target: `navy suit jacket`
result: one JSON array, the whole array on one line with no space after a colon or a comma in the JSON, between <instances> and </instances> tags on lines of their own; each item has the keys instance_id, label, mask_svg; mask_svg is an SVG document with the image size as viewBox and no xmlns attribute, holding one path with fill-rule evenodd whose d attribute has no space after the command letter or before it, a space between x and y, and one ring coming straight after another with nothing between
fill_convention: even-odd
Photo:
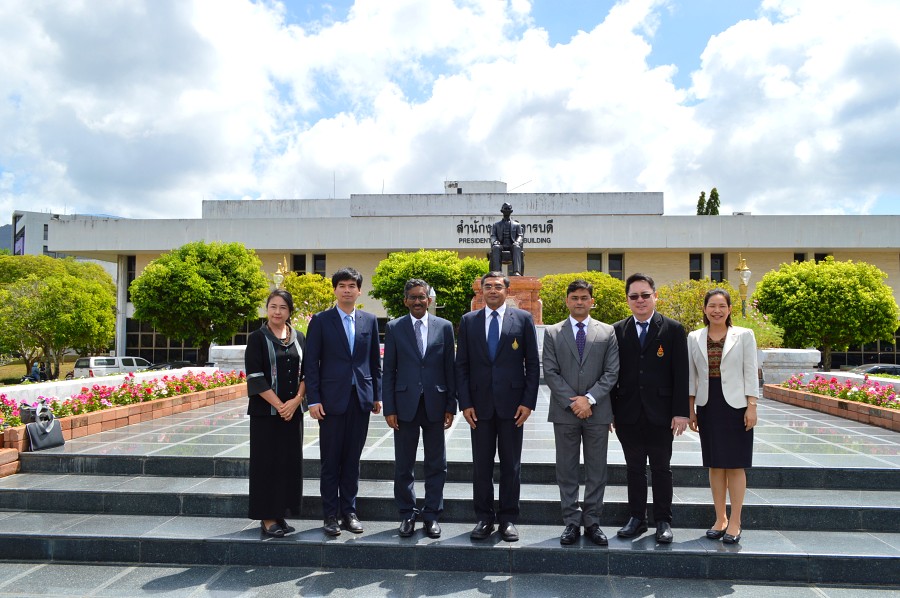
<instances>
[{"instance_id":1,"label":"navy suit jacket","mask_svg":"<svg viewBox=\"0 0 900 598\"><path fill-rule=\"evenodd\" d=\"M383 388L384 416L397 415L400 421L413 421L417 413L420 397L424 395L425 408L428 419L433 422L443 420L444 413L456 413L456 397L454 367L454 337L452 324L448 321L430 314L427 315L427 342L424 358L420 353L415 336L412 316L407 315L389 322L386 327L384 361Z\"/></svg>"},{"instance_id":2,"label":"navy suit jacket","mask_svg":"<svg viewBox=\"0 0 900 598\"><path fill-rule=\"evenodd\" d=\"M485 309L466 313L460 321L456 363L457 391L460 410L474 406L478 419L490 419L496 414L499 418L513 419L520 404L532 409L536 408L540 366L535 325L531 313L507 306L503 320L497 353L493 362L489 358L485 329Z\"/></svg>"},{"instance_id":3,"label":"navy suit jacket","mask_svg":"<svg viewBox=\"0 0 900 598\"><path fill-rule=\"evenodd\" d=\"M617 384L612 393L615 423L634 424L639 420L642 411L652 424L660 426L669 426L673 416L689 417L688 388L688 356L686 335L683 326L676 321L655 312L651 318L644 349L640 348L633 315L613 324L619 347L619 374Z\"/></svg>"},{"instance_id":4,"label":"navy suit jacket","mask_svg":"<svg viewBox=\"0 0 900 598\"><path fill-rule=\"evenodd\" d=\"M358 398L361 406L366 411L372 410L375 401L381 401L381 363L379 337L376 316L356 309L354 349L351 354L343 323L344 312L335 307L313 315L308 327L305 359L308 405L321 404L326 414L340 415L345 413L349 404L353 379L355 375Z\"/></svg>"}]
</instances>

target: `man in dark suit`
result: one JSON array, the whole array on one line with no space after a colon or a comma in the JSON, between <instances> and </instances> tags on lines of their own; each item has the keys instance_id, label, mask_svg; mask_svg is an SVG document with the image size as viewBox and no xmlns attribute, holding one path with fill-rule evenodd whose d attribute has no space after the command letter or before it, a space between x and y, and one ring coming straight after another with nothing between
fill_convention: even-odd
<instances>
[{"instance_id":1,"label":"man in dark suit","mask_svg":"<svg viewBox=\"0 0 900 598\"><path fill-rule=\"evenodd\" d=\"M409 315L387 322L385 341L383 388L384 412L387 424L394 430L395 469L394 494L401 518L399 533L400 537L410 537L414 532L417 513L414 485L414 470L420 428L424 447L425 498L422 514L426 536L440 538L441 530L438 519L443 509L443 491L447 470L444 430L451 426L456 410L454 363L454 336L451 322L428 313L431 287L421 279L410 279L404 286L404 302L409 311Z\"/></svg>"},{"instance_id":2,"label":"man in dark suit","mask_svg":"<svg viewBox=\"0 0 900 598\"><path fill-rule=\"evenodd\" d=\"M492 271L482 277L481 286L486 308L465 314L461 319L456 360L457 390L460 409L471 428L473 455L473 482L474 508L478 522L470 535L472 539L485 539L493 532L495 520L499 522L502 538L510 542L518 540L518 532L515 526L519 513L521 451L523 442L523 425L536 406L540 366L535 327L531 313L506 305L510 281L500 271ZM494 510L493 468L494 456L499 450L500 467L499 512Z\"/></svg>"},{"instance_id":3,"label":"man in dark suit","mask_svg":"<svg viewBox=\"0 0 900 598\"><path fill-rule=\"evenodd\" d=\"M633 538L647 531L647 488L646 465L649 460L652 478L654 519L656 523L656 540L661 543L672 543L672 514L673 481L670 463L674 436L682 434L689 421L687 344L685 331L681 324L656 312L657 293L653 278L637 272L626 280L627 301L633 315L614 324L619 347L620 369L617 386L613 393L613 407L616 433L622 446L626 462L630 519L617 533L618 537Z\"/></svg>"},{"instance_id":4,"label":"man in dark suit","mask_svg":"<svg viewBox=\"0 0 900 598\"><path fill-rule=\"evenodd\" d=\"M306 371L307 395L310 415L320 422L320 486L326 534L332 536L341 535L341 526L354 533L362 533L363 527L356 513L356 497L358 490L360 457L366 440L370 413L379 413L381 409L381 363L378 328L375 316L354 308L361 293L362 277L354 268L342 268L331 277L337 306L314 315L308 326L306 353L303 360Z\"/></svg>"},{"instance_id":5,"label":"man in dark suit","mask_svg":"<svg viewBox=\"0 0 900 598\"><path fill-rule=\"evenodd\" d=\"M616 336L612 326L590 318L590 311L593 305L593 285L583 280L576 280L568 285L566 303L570 316L561 322L548 327L545 332L543 346L544 379L551 392L548 419L553 425L556 450L556 475L565 527L559 541L562 545L571 545L577 541L583 524L587 538L604 547L608 541L599 524L607 478L607 453L609 432L613 420L610 393L618 377L619 362ZM579 463L584 443L585 487L584 500L579 510Z\"/></svg>"}]
</instances>

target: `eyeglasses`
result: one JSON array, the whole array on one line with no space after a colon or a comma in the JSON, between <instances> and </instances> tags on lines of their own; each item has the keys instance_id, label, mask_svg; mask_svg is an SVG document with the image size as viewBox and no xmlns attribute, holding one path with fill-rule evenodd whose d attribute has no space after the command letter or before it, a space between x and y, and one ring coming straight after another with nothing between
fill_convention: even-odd
<instances>
[{"instance_id":1,"label":"eyeglasses","mask_svg":"<svg viewBox=\"0 0 900 598\"><path fill-rule=\"evenodd\" d=\"M414 302L421 301L427 301L428 297L429 296L423 295L414 295L412 296L407 296L407 299Z\"/></svg>"},{"instance_id":2,"label":"eyeglasses","mask_svg":"<svg viewBox=\"0 0 900 598\"><path fill-rule=\"evenodd\" d=\"M637 301L640 297L640 299L649 300L654 294L650 292L645 292L640 294L636 293L630 294L627 296L630 301Z\"/></svg>"},{"instance_id":3,"label":"eyeglasses","mask_svg":"<svg viewBox=\"0 0 900 598\"><path fill-rule=\"evenodd\" d=\"M482 287L483 290L502 290L506 288L504 284L484 284Z\"/></svg>"}]
</instances>

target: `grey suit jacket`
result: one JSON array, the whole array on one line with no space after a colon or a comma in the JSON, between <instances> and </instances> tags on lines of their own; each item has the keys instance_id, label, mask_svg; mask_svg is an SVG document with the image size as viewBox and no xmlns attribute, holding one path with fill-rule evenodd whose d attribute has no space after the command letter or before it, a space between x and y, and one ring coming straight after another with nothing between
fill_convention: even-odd
<instances>
[{"instance_id":1,"label":"grey suit jacket","mask_svg":"<svg viewBox=\"0 0 900 598\"><path fill-rule=\"evenodd\" d=\"M593 407L591 415L586 423L611 424L613 420L610 392L618 379L619 361L617 340L612 326L592 319L586 330L586 342L583 357L580 361L570 320L566 320L546 328L543 343L543 365L545 382L551 391L548 421L565 424L578 424L582 421L570 409L571 397L589 394L598 402Z\"/></svg>"}]
</instances>

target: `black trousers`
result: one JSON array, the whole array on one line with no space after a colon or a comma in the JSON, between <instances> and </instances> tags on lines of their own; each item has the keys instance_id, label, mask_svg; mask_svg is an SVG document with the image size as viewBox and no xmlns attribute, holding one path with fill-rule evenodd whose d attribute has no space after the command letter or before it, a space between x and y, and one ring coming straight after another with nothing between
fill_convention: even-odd
<instances>
[{"instance_id":1,"label":"black trousers","mask_svg":"<svg viewBox=\"0 0 900 598\"><path fill-rule=\"evenodd\" d=\"M662 426L651 424L642 413L640 419L634 424L616 424L616 433L622 446L626 463L629 507L631 516L641 519L646 517L648 499L646 465L649 460L653 492L653 516L655 521L672 522L673 477L670 464L671 460L673 441L672 431L669 425Z\"/></svg>"},{"instance_id":2,"label":"black trousers","mask_svg":"<svg viewBox=\"0 0 900 598\"><path fill-rule=\"evenodd\" d=\"M395 500L402 519L416 513L415 478L414 470L420 433L423 441L424 454L425 496L422 517L426 521L437 520L443 510L443 491L447 474L447 468L443 418L433 422L428 419L424 404L424 399L420 399L415 417L412 422L398 421L399 429L394 431L395 470L394 491Z\"/></svg>"},{"instance_id":3,"label":"black trousers","mask_svg":"<svg viewBox=\"0 0 900 598\"><path fill-rule=\"evenodd\" d=\"M477 520L492 522L496 521L516 523L519 516L521 455L524 428L515 426L515 419L503 419L496 416L490 419L478 419L476 428L471 431L473 454L473 482L474 508ZM493 479L494 457L499 451L500 466L499 510L495 512Z\"/></svg>"},{"instance_id":4,"label":"black trousers","mask_svg":"<svg viewBox=\"0 0 900 598\"><path fill-rule=\"evenodd\" d=\"M365 445L370 415L360 406L356 390L354 389L346 412L340 415L328 414L319 423L321 471L320 476L320 490L324 518L341 516L356 511L356 500L359 482L361 453Z\"/></svg>"}]
</instances>

